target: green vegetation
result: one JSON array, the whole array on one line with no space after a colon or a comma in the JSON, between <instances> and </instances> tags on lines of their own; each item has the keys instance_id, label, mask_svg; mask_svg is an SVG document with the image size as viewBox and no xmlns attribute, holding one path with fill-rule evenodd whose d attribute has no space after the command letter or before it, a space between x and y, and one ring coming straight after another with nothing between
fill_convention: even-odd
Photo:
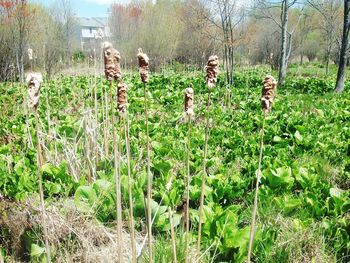
<instances>
[{"instance_id":1,"label":"green vegetation","mask_svg":"<svg viewBox=\"0 0 350 263\"><path fill-rule=\"evenodd\" d=\"M302 77L287 78L285 85L277 89L278 94L271 113L266 120L262 177L260 188L257 227L252 260L256 262L348 262L350 256L350 82L346 83L345 93L338 95L333 94L334 82L326 78ZM204 223L202 229L202 261L207 262L242 262L246 259L255 175L257 168L259 149L259 135L262 119L260 102L262 77L268 72L263 69L255 69L236 74L231 96L221 77L212 94L210 133L208 147L208 179L205 190ZM100 151L90 163L86 158L86 142L92 139L92 144L103 145L103 132L98 124L104 122L103 108L104 93L109 87L108 81L90 76L60 78L43 84L39 109L46 163L42 168L45 197L49 211L56 203L71 202L79 212L88 215L106 226L112 227L116 217L113 160L104 158ZM190 246L194 253L196 242L204 141L205 111L207 91L202 73L179 74L174 73L167 75L152 75L148 86L149 108L149 126L152 150L151 169L153 177L152 212L155 218L153 228L155 241L154 250L155 262L172 262L172 253L168 207L175 211L174 223L177 240L178 262L184 262L185 239L184 206L186 195L186 154L187 127L183 119L183 91L192 84L195 92L195 119L191 125L190 172L192 176L190 194ZM2 109L0 116L0 199L24 202L37 194L34 116L25 110L26 88L18 84L0 84L0 102ZM128 94L130 129L131 163L133 174L133 185L135 226L140 233L145 229L145 212L144 201L147 183L146 160L146 138L144 118L144 100L143 87L137 75L129 75L124 78L129 87ZM45 257L40 229L29 229L20 237L30 260L39 260ZM1 218L6 216L6 210L0 203L0 252L5 258L15 256L16 249L9 241L10 231L4 226ZM121 161L123 208L123 218L127 222L128 194L128 178L126 160ZM74 235L60 239L65 246L74 249ZM96 167L95 182L88 183L91 166ZM60 247L56 246L51 251L53 258L58 257ZM146 248L141 260L147 260ZM28 143L28 126L32 142ZM98 104L95 106L95 89Z\"/></svg>"}]
</instances>

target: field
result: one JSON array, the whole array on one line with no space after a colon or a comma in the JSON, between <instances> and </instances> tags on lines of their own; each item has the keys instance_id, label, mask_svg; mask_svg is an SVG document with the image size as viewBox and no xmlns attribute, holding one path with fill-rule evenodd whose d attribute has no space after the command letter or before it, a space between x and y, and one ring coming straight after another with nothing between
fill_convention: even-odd
<instances>
[{"instance_id":1,"label":"field","mask_svg":"<svg viewBox=\"0 0 350 263\"><path fill-rule=\"evenodd\" d=\"M332 92L334 83L329 77L298 77L292 76L278 90L272 111L266 118L261 182L259 194L258 212L252 260L256 262L350 262L350 82L346 83L345 92L339 95ZM115 232L116 208L112 127L108 133L108 156L105 147L106 100L109 96L109 83L101 77L87 76L61 77L43 83L39 108L40 127L45 163L41 168L49 228L49 238L53 262L111 262L115 255L118 241ZM211 94L207 173L200 262L242 262L246 260L255 182L258 165L262 116L260 101L262 80L269 70L258 68L236 72L234 88L227 89L222 75ZM203 161L207 91L203 72L176 73L169 71L163 74L152 74L148 86L149 125L151 146L152 198L154 262L174 262L170 232L169 210L173 212L178 262L185 262L184 220L186 192L187 125L183 116L184 89L192 85L195 92L195 118L191 126L190 161L190 262L195 262L194 258L198 231L198 213ZM27 92L26 87L17 83L1 83L0 88L0 256L7 262L42 262L45 257L40 215L36 158L35 115L26 108ZM123 79L128 85L128 122L130 130L131 174L137 247L140 262L148 262L147 245L141 250L146 233L145 200L147 175L146 170L146 142L143 86L137 73L128 73ZM116 140L121 142L121 165L123 209L124 257L130 259L129 199L125 136L122 123L118 119Z\"/></svg>"}]
</instances>

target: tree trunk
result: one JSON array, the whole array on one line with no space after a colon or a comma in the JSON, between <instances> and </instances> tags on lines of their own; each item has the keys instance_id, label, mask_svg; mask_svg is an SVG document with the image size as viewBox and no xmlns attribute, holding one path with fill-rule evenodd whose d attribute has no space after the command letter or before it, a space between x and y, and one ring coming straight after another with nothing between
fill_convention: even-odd
<instances>
[{"instance_id":1,"label":"tree trunk","mask_svg":"<svg viewBox=\"0 0 350 263\"><path fill-rule=\"evenodd\" d=\"M285 80L287 67L287 40L288 20L288 0L283 0L282 3L281 12L282 32L280 56L279 71L279 84L283 84Z\"/></svg>"},{"instance_id":2,"label":"tree trunk","mask_svg":"<svg viewBox=\"0 0 350 263\"><path fill-rule=\"evenodd\" d=\"M350 19L349 15L350 9L350 0L344 0L344 19L343 28L342 43L338 70L337 77L336 86L334 90L335 92L340 93L344 90L345 74L346 69L347 51L349 44L349 37Z\"/></svg>"}]
</instances>

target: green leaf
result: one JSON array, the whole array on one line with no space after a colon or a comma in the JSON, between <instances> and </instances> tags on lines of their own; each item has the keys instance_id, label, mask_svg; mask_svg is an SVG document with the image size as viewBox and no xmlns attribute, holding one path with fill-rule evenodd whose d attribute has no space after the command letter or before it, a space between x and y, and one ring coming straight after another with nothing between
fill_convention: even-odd
<instances>
[{"instance_id":1,"label":"green leaf","mask_svg":"<svg viewBox=\"0 0 350 263\"><path fill-rule=\"evenodd\" d=\"M30 253L31 257L35 257L37 258L41 256L45 253L45 248L39 246L35 244L31 244L31 251Z\"/></svg>"},{"instance_id":2,"label":"green leaf","mask_svg":"<svg viewBox=\"0 0 350 263\"><path fill-rule=\"evenodd\" d=\"M273 188L281 187L285 187L287 188L293 185L294 181L294 179L292 176L292 172L290 167L280 167L275 170L271 170L271 172L270 173L266 173L266 178L268 179L269 185Z\"/></svg>"},{"instance_id":3,"label":"green leaf","mask_svg":"<svg viewBox=\"0 0 350 263\"><path fill-rule=\"evenodd\" d=\"M97 197L95 190L90 186L79 186L75 193L74 200L77 207L79 211L84 212L91 212L91 210L95 204Z\"/></svg>"},{"instance_id":4,"label":"green leaf","mask_svg":"<svg viewBox=\"0 0 350 263\"><path fill-rule=\"evenodd\" d=\"M303 141L303 137L298 130L297 130L294 135L294 137L295 137L297 142L302 142Z\"/></svg>"}]
</instances>

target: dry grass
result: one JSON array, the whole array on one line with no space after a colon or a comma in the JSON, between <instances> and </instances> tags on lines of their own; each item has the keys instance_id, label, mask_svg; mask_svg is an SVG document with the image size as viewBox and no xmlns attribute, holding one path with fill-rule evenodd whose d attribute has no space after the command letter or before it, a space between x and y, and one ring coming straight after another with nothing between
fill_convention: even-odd
<instances>
[{"instance_id":1,"label":"dry grass","mask_svg":"<svg viewBox=\"0 0 350 263\"><path fill-rule=\"evenodd\" d=\"M116 226L113 225L109 226L104 225L94 219L93 215L88 215L80 213L76 208L72 200L60 200L55 202L56 206L51 205L47 207L47 215L48 235L49 241L52 247L52 257L55 262L114 262L118 256L117 251L118 243ZM41 228L41 215L38 200L33 199L29 199L24 203L15 203L8 201L3 201L0 206L0 227L3 233L9 234L2 240L0 235L0 245L13 252L14 257L18 262L22 262L31 253L25 248L26 243L25 236L29 232L43 242L43 238ZM126 262L131 258L130 243L130 235L123 229L122 247L123 251L123 257ZM136 234L136 250L139 250L142 239L141 235ZM16 262L13 258L11 262Z\"/></svg>"}]
</instances>

